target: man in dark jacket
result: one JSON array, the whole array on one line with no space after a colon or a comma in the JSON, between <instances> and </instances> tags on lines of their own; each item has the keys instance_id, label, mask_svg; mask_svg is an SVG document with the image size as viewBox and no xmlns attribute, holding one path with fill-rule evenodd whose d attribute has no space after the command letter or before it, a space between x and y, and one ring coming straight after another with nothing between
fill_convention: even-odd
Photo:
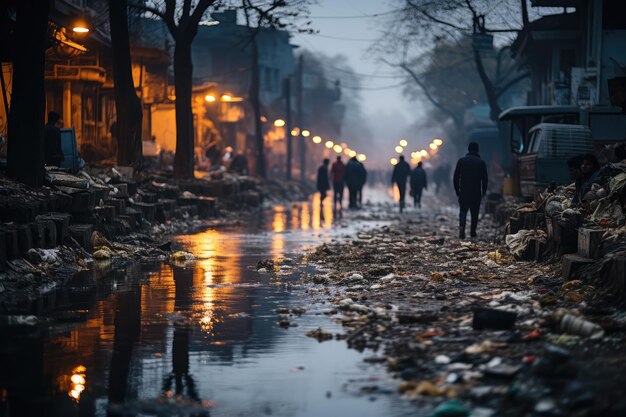
<instances>
[{"instance_id":1,"label":"man in dark jacket","mask_svg":"<svg viewBox=\"0 0 626 417\"><path fill-rule=\"evenodd\" d=\"M62 125L62 121L59 113L52 111L48 115L48 123L44 126L45 158L45 164L58 167L64 159L61 144L61 133L60 128Z\"/></svg>"},{"instance_id":2,"label":"man in dark jacket","mask_svg":"<svg viewBox=\"0 0 626 417\"><path fill-rule=\"evenodd\" d=\"M320 194L320 206L322 206L323 202L326 197L326 193L330 188L328 172L329 159L327 158L323 160L323 164L318 168L317 175L317 180L316 187Z\"/></svg>"},{"instance_id":3,"label":"man in dark jacket","mask_svg":"<svg viewBox=\"0 0 626 417\"><path fill-rule=\"evenodd\" d=\"M459 235L460 239L464 239L467 213L469 209L471 216L471 224L470 237L476 237L476 231L480 206L482 197L486 194L488 181L488 177L486 163L479 157L479 147L477 143L471 142L468 147L468 153L463 157L458 160L453 178L453 183L456 194L457 194L460 207L460 218L459 222L460 228Z\"/></svg>"},{"instance_id":4,"label":"man in dark jacket","mask_svg":"<svg viewBox=\"0 0 626 417\"><path fill-rule=\"evenodd\" d=\"M394 183L398 187L399 193L399 202L400 212L402 213L405 206L406 183L411 171L410 165L406 162L403 155L399 155L399 161L394 167L392 175L392 186Z\"/></svg>"},{"instance_id":5,"label":"man in dark jacket","mask_svg":"<svg viewBox=\"0 0 626 417\"><path fill-rule=\"evenodd\" d=\"M344 177L345 183L349 190L349 209L357 209L357 196L358 190L362 187L363 179L363 174L362 167L355 157L351 157L346 166L345 171Z\"/></svg>"},{"instance_id":6,"label":"man in dark jacket","mask_svg":"<svg viewBox=\"0 0 626 417\"><path fill-rule=\"evenodd\" d=\"M333 189L333 210L336 210L337 203L339 204L339 208L342 208L343 193L344 185L344 181L345 163L344 165L341 159L341 156L337 156L336 161L332 164L330 173Z\"/></svg>"},{"instance_id":7,"label":"man in dark jacket","mask_svg":"<svg viewBox=\"0 0 626 417\"><path fill-rule=\"evenodd\" d=\"M410 179L411 190L414 200L414 207L421 207L421 202L422 190L427 188L427 178L426 173L422 166L422 162L420 161L415 169L411 172Z\"/></svg>"},{"instance_id":8,"label":"man in dark jacket","mask_svg":"<svg viewBox=\"0 0 626 417\"><path fill-rule=\"evenodd\" d=\"M360 181L361 179L357 192L357 203L360 208L362 205L362 191L365 184L367 180L367 171L365 168L363 163L357 159L357 161L359 164L361 169L360 172L361 176L360 177Z\"/></svg>"}]
</instances>

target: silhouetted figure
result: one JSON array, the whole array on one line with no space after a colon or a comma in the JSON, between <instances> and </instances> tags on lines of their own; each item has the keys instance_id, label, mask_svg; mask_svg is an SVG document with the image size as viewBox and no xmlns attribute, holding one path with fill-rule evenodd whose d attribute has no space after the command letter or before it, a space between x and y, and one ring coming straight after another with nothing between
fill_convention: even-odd
<instances>
[{"instance_id":1,"label":"silhouetted figure","mask_svg":"<svg viewBox=\"0 0 626 417\"><path fill-rule=\"evenodd\" d=\"M468 147L468 153L463 157L458 160L454 174L453 179L454 188L457 195L460 207L459 232L459 238L464 240L467 214L469 210L471 214L471 225L470 236L475 237L477 228L479 211L482 197L486 194L488 181L488 177L486 164L479 156L479 146L476 142L471 142Z\"/></svg>"},{"instance_id":2,"label":"silhouetted figure","mask_svg":"<svg viewBox=\"0 0 626 417\"><path fill-rule=\"evenodd\" d=\"M421 207L421 198L423 189L427 189L427 177L421 161L419 161L415 169L411 172L410 179L411 191L414 201L414 207Z\"/></svg>"},{"instance_id":3,"label":"silhouetted figure","mask_svg":"<svg viewBox=\"0 0 626 417\"><path fill-rule=\"evenodd\" d=\"M344 182L345 164L341 161L341 156L337 156L336 161L332 164L330 174L331 179L333 188L333 210L335 210L338 202L340 210L342 208L343 192L344 186Z\"/></svg>"},{"instance_id":4,"label":"silhouetted figure","mask_svg":"<svg viewBox=\"0 0 626 417\"><path fill-rule=\"evenodd\" d=\"M327 158L323 160L323 164L318 168L316 186L317 190L320 194L320 206L323 205L323 202L326 197L326 193L330 188L329 175L328 173L329 159ZM322 210L319 212L321 213L324 211Z\"/></svg>"},{"instance_id":5,"label":"silhouetted figure","mask_svg":"<svg viewBox=\"0 0 626 417\"><path fill-rule=\"evenodd\" d=\"M365 168L363 163L357 160L361 168L361 181L357 191L357 203L360 208L362 205L362 191L364 186L367 181L367 171Z\"/></svg>"},{"instance_id":6,"label":"silhouetted figure","mask_svg":"<svg viewBox=\"0 0 626 417\"><path fill-rule=\"evenodd\" d=\"M363 181L363 168L359 162L357 161L356 157L352 157L348 162L345 169L344 180L348 188L349 192L349 209L357 209L357 196L358 190L362 187Z\"/></svg>"},{"instance_id":7,"label":"silhouetted figure","mask_svg":"<svg viewBox=\"0 0 626 417\"><path fill-rule=\"evenodd\" d=\"M246 157L243 152L239 151L232 161L229 167L229 171L235 172L241 175L248 175L248 161Z\"/></svg>"},{"instance_id":8,"label":"silhouetted figure","mask_svg":"<svg viewBox=\"0 0 626 417\"><path fill-rule=\"evenodd\" d=\"M586 201L584 196L591 190L593 183L600 183L600 165L596 157L592 153L583 155L580 167L580 177L576 179L576 189L572 201L572 205L578 205Z\"/></svg>"},{"instance_id":9,"label":"silhouetted figure","mask_svg":"<svg viewBox=\"0 0 626 417\"><path fill-rule=\"evenodd\" d=\"M581 167L583 160L583 155L577 155L568 159L567 162L570 180L576 182L582 175L581 171Z\"/></svg>"},{"instance_id":10,"label":"silhouetted figure","mask_svg":"<svg viewBox=\"0 0 626 417\"><path fill-rule=\"evenodd\" d=\"M61 130L62 122L60 114L52 110L48 115L48 121L44 128L45 156L45 164L58 167L64 159L61 144Z\"/></svg>"},{"instance_id":11,"label":"silhouetted figure","mask_svg":"<svg viewBox=\"0 0 626 417\"><path fill-rule=\"evenodd\" d=\"M394 167L392 174L392 187L394 183L398 187L399 193L399 204L400 212L402 213L405 207L405 203L406 185L407 179L410 175L411 171L410 165L406 162L403 155L399 155L399 161Z\"/></svg>"}]
</instances>

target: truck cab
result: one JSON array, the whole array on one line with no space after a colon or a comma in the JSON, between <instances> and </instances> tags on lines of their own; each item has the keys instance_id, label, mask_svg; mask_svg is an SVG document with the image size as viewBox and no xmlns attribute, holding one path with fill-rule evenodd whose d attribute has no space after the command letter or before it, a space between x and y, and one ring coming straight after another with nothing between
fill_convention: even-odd
<instances>
[{"instance_id":1,"label":"truck cab","mask_svg":"<svg viewBox=\"0 0 626 417\"><path fill-rule=\"evenodd\" d=\"M588 127L572 124L541 123L532 127L528 133L529 138L528 145L519 156L520 192L523 197L532 197L552 182L563 184L570 181L566 161L573 156L593 152L593 146L591 136L591 131Z\"/></svg>"}]
</instances>

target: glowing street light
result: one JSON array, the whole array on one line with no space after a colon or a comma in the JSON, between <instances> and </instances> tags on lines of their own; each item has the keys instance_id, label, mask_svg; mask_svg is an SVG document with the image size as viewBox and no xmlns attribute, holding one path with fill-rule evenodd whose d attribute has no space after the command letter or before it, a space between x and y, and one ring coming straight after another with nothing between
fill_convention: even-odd
<instances>
[{"instance_id":1,"label":"glowing street light","mask_svg":"<svg viewBox=\"0 0 626 417\"><path fill-rule=\"evenodd\" d=\"M431 150L436 150L438 147L439 146L434 143L431 143L429 146Z\"/></svg>"},{"instance_id":2,"label":"glowing street light","mask_svg":"<svg viewBox=\"0 0 626 417\"><path fill-rule=\"evenodd\" d=\"M305 137L309 137L311 133L309 130L303 130L302 132L302 136Z\"/></svg>"},{"instance_id":3,"label":"glowing street light","mask_svg":"<svg viewBox=\"0 0 626 417\"><path fill-rule=\"evenodd\" d=\"M392 158L391 157L390 162L392 165L397 165L398 161L396 158Z\"/></svg>"},{"instance_id":4,"label":"glowing street light","mask_svg":"<svg viewBox=\"0 0 626 417\"><path fill-rule=\"evenodd\" d=\"M399 143L402 147L406 147L408 144L408 142L406 140L402 139L402 141L401 139Z\"/></svg>"},{"instance_id":5,"label":"glowing street light","mask_svg":"<svg viewBox=\"0 0 626 417\"><path fill-rule=\"evenodd\" d=\"M357 152L353 150L350 150L348 154L349 157L351 158L357 156Z\"/></svg>"},{"instance_id":6,"label":"glowing street light","mask_svg":"<svg viewBox=\"0 0 626 417\"><path fill-rule=\"evenodd\" d=\"M325 142L325 147L329 149L333 148L334 144L331 140Z\"/></svg>"},{"instance_id":7,"label":"glowing street light","mask_svg":"<svg viewBox=\"0 0 626 417\"><path fill-rule=\"evenodd\" d=\"M343 150L343 151L346 155L350 155L349 154L351 151L351 149L346 147Z\"/></svg>"},{"instance_id":8,"label":"glowing street light","mask_svg":"<svg viewBox=\"0 0 626 417\"><path fill-rule=\"evenodd\" d=\"M404 149L403 147L398 145L399 146L397 146L394 148L397 153L402 153Z\"/></svg>"},{"instance_id":9,"label":"glowing street light","mask_svg":"<svg viewBox=\"0 0 626 417\"><path fill-rule=\"evenodd\" d=\"M211 103L216 101L216 100L215 96L211 95L206 95L205 97L205 101L210 102L211 102Z\"/></svg>"},{"instance_id":10,"label":"glowing street light","mask_svg":"<svg viewBox=\"0 0 626 417\"><path fill-rule=\"evenodd\" d=\"M333 148L334 151L339 154L340 153L341 153L343 149L341 145L334 145Z\"/></svg>"},{"instance_id":11,"label":"glowing street light","mask_svg":"<svg viewBox=\"0 0 626 417\"><path fill-rule=\"evenodd\" d=\"M224 96L223 94L221 98L222 100L223 101L228 102L232 101L232 96L228 95L229 94L224 94Z\"/></svg>"},{"instance_id":12,"label":"glowing street light","mask_svg":"<svg viewBox=\"0 0 626 417\"><path fill-rule=\"evenodd\" d=\"M359 154L357 157L358 160L362 162L366 160L367 158L365 154Z\"/></svg>"},{"instance_id":13,"label":"glowing street light","mask_svg":"<svg viewBox=\"0 0 626 417\"><path fill-rule=\"evenodd\" d=\"M300 129L298 128L293 128L291 131L291 135L294 136L298 136L300 133Z\"/></svg>"},{"instance_id":14,"label":"glowing street light","mask_svg":"<svg viewBox=\"0 0 626 417\"><path fill-rule=\"evenodd\" d=\"M427 157L428 153L426 150L422 149L421 151L420 149L420 153L422 157Z\"/></svg>"},{"instance_id":15,"label":"glowing street light","mask_svg":"<svg viewBox=\"0 0 626 417\"><path fill-rule=\"evenodd\" d=\"M437 146L441 146L443 144L443 140L438 138L437 138L433 140L433 143L437 145Z\"/></svg>"},{"instance_id":16,"label":"glowing street light","mask_svg":"<svg viewBox=\"0 0 626 417\"><path fill-rule=\"evenodd\" d=\"M321 137L316 135L316 136L313 137L312 140L314 143L318 144L322 142L322 138Z\"/></svg>"},{"instance_id":17,"label":"glowing street light","mask_svg":"<svg viewBox=\"0 0 626 417\"><path fill-rule=\"evenodd\" d=\"M278 119L274 121L274 126L279 127L281 127L285 126L286 122L282 119Z\"/></svg>"},{"instance_id":18,"label":"glowing street light","mask_svg":"<svg viewBox=\"0 0 626 417\"><path fill-rule=\"evenodd\" d=\"M74 33L88 33L90 30L87 26L86 22L80 20L76 22L75 23L72 29Z\"/></svg>"}]
</instances>

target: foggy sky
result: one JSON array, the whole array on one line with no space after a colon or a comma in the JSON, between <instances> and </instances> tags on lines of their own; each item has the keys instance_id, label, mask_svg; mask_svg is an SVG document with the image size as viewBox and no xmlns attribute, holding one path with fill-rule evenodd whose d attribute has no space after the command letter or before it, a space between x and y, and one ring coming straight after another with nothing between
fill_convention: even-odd
<instances>
[{"instance_id":1,"label":"foggy sky","mask_svg":"<svg viewBox=\"0 0 626 417\"><path fill-rule=\"evenodd\" d=\"M374 17L352 18L354 16L365 16L387 12L395 7L387 1L375 0L318 0L318 4L311 7L312 27L320 33L311 35L295 34L291 42L313 52L320 52L330 56L341 54L347 57L349 65L358 73L364 75L359 77L364 89L360 90L363 113L373 134L372 146L362 150L370 155L377 155L380 162L392 156L392 149L402 137L414 143L424 136L431 136L431 132L412 132L410 126L422 117L424 111L419 103L411 103L402 95L402 87L379 89L400 84L405 81L402 77L392 78L401 73L382 62L368 50L372 43L367 40L377 40L382 30L382 19ZM350 127L345 125L344 129L349 135ZM352 93L346 85L345 94ZM366 75L378 75L373 77ZM425 141L425 137L420 142Z\"/></svg>"}]
</instances>

